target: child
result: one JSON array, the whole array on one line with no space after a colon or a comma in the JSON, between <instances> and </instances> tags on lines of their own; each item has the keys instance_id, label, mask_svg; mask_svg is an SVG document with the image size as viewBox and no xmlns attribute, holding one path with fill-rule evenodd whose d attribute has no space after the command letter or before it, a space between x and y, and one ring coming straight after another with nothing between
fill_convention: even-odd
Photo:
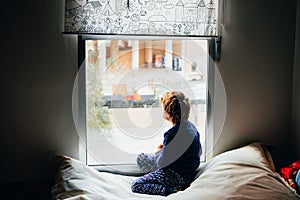
<instances>
[{"instance_id":1,"label":"child","mask_svg":"<svg viewBox=\"0 0 300 200\"><path fill-rule=\"evenodd\" d=\"M195 178L196 172L200 162L201 146L199 139L199 133L195 127L188 119L190 111L190 103L183 93L175 91L165 93L161 100L164 111L163 115L166 120L171 122L173 126L164 135L163 145L158 146L160 149L154 154L150 154L142 153L137 156L137 164L142 170L148 173L134 181L132 184L132 191L138 193L158 195L168 196L170 194L187 188Z\"/></svg>"}]
</instances>

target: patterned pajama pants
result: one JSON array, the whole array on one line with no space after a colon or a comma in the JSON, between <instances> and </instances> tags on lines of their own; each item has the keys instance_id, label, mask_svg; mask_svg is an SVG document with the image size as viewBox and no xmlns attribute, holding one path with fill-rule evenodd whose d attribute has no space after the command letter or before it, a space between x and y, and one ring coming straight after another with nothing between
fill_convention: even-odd
<instances>
[{"instance_id":1,"label":"patterned pajama pants","mask_svg":"<svg viewBox=\"0 0 300 200\"><path fill-rule=\"evenodd\" d=\"M133 182L131 187L133 192L138 193L147 194L158 195L167 196L180 190L185 190L188 185L184 178L177 173L170 169L159 169L157 170L149 173L139 178Z\"/></svg>"}]
</instances>

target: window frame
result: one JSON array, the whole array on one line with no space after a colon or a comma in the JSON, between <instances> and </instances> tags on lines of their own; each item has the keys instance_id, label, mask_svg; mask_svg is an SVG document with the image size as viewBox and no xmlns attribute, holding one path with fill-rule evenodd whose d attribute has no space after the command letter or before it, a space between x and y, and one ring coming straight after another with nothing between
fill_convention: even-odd
<instances>
[{"instance_id":1,"label":"window frame","mask_svg":"<svg viewBox=\"0 0 300 200\"><path fill-rule=\"evenodd\" d=\"M81 67L86 67L85 61L86 57L86 40L120 40L124 39L129 40L129 39L133 40L207 40L207 79L206 102L205 138L205 145L206 151L205 161L201 161L200 165L202 165L212 158L213 152L213 122L212 109L214 93L214 75L215 71L214 69L215 61L212 59L214 51L215 46L214 45L215 37L184 37L180 36L167 38L163 36L153 37L149 38L148 36L106 36L84 35L77 35L78 72ZM78 73L78 92L77 96L78 100L78 124L79 122L78 131L79 137L81 141L79 143L79 159L86 164L88 164L87 160L88 156L87 143L88 145L87 136L86 111L86 77L85 70L82 70L83 73ZM128 175L141 175L145 173L138 168L137 164L101 164L97 165L88 165L99 171L108 172L117 174Z\"/></svg>"}]
</instances>

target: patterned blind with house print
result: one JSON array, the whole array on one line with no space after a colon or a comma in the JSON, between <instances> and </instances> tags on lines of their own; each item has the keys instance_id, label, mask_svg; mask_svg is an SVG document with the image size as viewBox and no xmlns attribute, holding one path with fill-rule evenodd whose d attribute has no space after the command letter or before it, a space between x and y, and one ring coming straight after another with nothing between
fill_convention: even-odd
<instances>
[{"instance_id":1,"label":"patterned blind with house print","mask_svg":"<svg viewBox=\"0 0 300 200\"><path fill-rule=\"evenodd\" d=\"M64 32L69 33L82 34L89 33L87 34L136 35L157 35L162 36L166 35L173 36L217 36L218 0L65 0L65 19Z\"/></svg>"}]
</instances>

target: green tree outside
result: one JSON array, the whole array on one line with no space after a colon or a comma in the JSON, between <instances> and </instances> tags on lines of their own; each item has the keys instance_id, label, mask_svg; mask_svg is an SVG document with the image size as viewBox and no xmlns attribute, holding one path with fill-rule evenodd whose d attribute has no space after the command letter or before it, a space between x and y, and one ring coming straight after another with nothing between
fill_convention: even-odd
<instances>
[{"instance_id":1,"label":"green tree outside","mask_svg":"<svg viewBox=\"0 0 300 200\"><path fill-rule=\"evenodd\" d=\"M102 83L100 77L101 76L97 73L98 71L96 64L90 63L88 63L86 67L86 80L87 106L87 124L89 128L91 128L103 130L107 130L111 129L112 124L110 118L110 113L108 108L107 107L103 107L104 102L103 97L103 90Z\"/></svg>"}]
</instances>

